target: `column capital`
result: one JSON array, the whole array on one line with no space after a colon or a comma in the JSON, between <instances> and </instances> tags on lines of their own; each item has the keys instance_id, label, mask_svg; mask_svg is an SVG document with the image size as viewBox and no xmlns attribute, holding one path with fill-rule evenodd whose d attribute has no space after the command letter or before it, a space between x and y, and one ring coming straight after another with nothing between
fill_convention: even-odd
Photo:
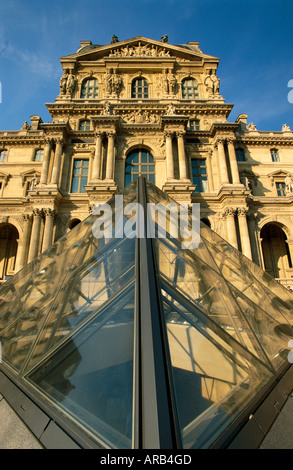
<instances>
[{"instance_id":1,"label":"column capital","mask_svg":"<svg viewBox=\"0 0 293 470\"><path fill-rule=\"evenodd\" d=\"M105 132L108 138L111 137L115 137L116 133L116 131L112 129L110 130L106 130Z\"/></svg>"},{"instance_id":2,"label":"column capital","mask_svg":"<svg viewBox=\"0 0 293 470\"><path fill-rule=\"evenodd\" d=\"M225 209L223 213L223 217L225 218L226 217L232 217L230 216L234 217L237 213L237 208L229 207Z\"/></svg>"},{"instance_id":3,"label":"column capital","mask_svg":"<svg viewBox=\"0 0 293 470\"><path fill-rule=\"evenodd\" d=\"M45 216L46 217L52 217L54 218L56 214L56 211L53 209L49 208L45 208L44 210L43 208L43 213Z\"/></svg>"},{"instance_id":4,"label":"column capital","mask_svg":"<svg viewBox=\"0 0 293 470\"><path fill-rule=\"evenodd\" d=\"M52 145L54 140L53 137L49 136L45 136L44 139L45 144L47 144Z\"/></svg>"},{"instance_id":5,"label":"column capital","mask_svg":"<svg viewBox=\"0 0 293 470\"><path fill-rule=\"evenodd\" d=\"M175 133L176 133L176 137L185 137L183 136L187 133L183 130L176 130Z\"/></svg>"},{"instance_id":6,"label":"column capital","mask_svg":"<svg viewBox=\"0 0 293 470\"><path fill-rule=\"evenodd\" d=\"M227 144L231 144L230 145L235 143L236 139L235 136L231 136L226 138Z\"/></svg>"},{"instance_id":7,"label":"column capital","mask_svg":"<svg viewBox=\"0 0 293 470\"><path fill-rule=\"evenodd\" d=\"M22 214L22 218L24 222L31 222L33 217L32 214Z\"/></svg>"},{"instance_id":8,"label":"column capital","mask_svg":"<svg viewBox=\"0 0 293 470\"><path fill-rule=\"evenodd\" d=\"M65 141L63 137L55 137L52 139L56 145L58 144L62 145L66 142Z\"/></svg>"},{"instance_id":9,"label":"column capital","mask_svg":"<svg viewBox=\"0 0 293 470\"><path fill-rule=\"evenodd\" d=\"M32 210L32 213L33 217L43 217L44 213L43 209L37 208L36 208Z\"/></svg>"},{"instance_id":10,"label":"column capital","mask_svg":"<svg viewBox=\"0 0 293 470\"><path fill-rule=\"evenodd\" d=\"M241 208L237 208L237 212L238 216L242 217L240 216L242 216L246 217L248 213L248 210L250 209L243 207L239 207Z\"/></svg>"},{"instance_id":11,"label":"column capital","mask_svg":"<svg viewBox=\"0 0 293 470\"><path fill-rule=\"evenodd\" d=\"M94 135L96 136L94 137L102 137L105 131L100 129L95 129Z\"/></svg>"},{"instance_id":12,"label":"column capital","mask_svg":"<svg viewBox=\"0 0 293 470\"><path fill-rule=\"evenodd\" d=\"M166 139L166 137L170 137L172 138L174 134L174 131L172 130L164 130L164 135Z\"/></svg>"},{"instance_id":13,"label":"column capital","mask_svg":"<svg viewBox=\"0 0 293 470\"><path fill-rule=\"evenodd\" d=\"M214 144L215 148L217 148L219 144L223 144L222 145L225 143L226 139L225 137L217 137L217 138Z\"/></svg>"}]
</instances>

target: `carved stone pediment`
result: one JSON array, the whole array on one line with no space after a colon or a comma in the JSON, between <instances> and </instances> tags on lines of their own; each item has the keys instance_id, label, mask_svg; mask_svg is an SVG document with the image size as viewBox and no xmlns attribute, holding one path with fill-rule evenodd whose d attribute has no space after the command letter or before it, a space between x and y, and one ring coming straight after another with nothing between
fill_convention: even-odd
<instances>
[{"instance_id":1,"label":"carved stone pediment","mask_svg":"<svg viewBox=\"0 0 293 470\"><path fill-rule=\"evenodd\" d=\"M172 45L166 42L152 40L139 36L135 38L122 41L117 41L104 46L98 45L88 44L81 48L74 54L61 58L61 62L78 61L96 61L102 59L126 59L130 60L138 58L157 59L161 60L163 58L176 58L183 61L201 61L204 59L212 59L216 62L219 62L218 58L208 55L202 53L198 47L186 45Z\"/></svg>"}]
</instances>

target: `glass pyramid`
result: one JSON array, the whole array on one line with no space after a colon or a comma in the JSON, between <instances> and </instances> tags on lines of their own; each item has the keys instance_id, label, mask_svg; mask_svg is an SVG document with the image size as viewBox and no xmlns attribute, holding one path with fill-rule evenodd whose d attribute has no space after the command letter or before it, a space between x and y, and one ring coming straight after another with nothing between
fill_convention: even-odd
<instances>
[{"instance_id":1,"label":"glass pyramid","mask_svg":"<svg viewBox=\"0 0 293 470\"><path fill-rule=\"evenodd\" d=\"M120 213L116 205L118 199L114 197L106 204L110 211L112 238L101 222L101 212L95 212L18 273L0 288L0 337L2 349L2 363L0 367L20 387L38 394L38 403L55 410L68 424L69 434L71 425L99 448L208 448L227 430L239 415L280 371L288 366L288 342L292 334L293 295L204 224L200 225L200 241L196 249L183 248L181 236L173 237L171 214L167 212L165 237L162 233L160 219L147 210L147 204L175 204L168 196L148 181L141 177L126 188L120 197ZM146 235L151 216L155 231L151 238ZM116 231L118 217L121 230Z\"/></svg>"}]
</instances>

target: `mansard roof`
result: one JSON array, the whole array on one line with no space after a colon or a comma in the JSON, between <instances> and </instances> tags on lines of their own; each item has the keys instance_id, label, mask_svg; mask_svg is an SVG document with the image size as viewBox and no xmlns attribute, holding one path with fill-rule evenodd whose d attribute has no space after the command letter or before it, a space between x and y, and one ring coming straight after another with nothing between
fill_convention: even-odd
<instances>
[{"instance_id":1,"label":"mansard roof","mask_svg":"<svg viewBox=\"0 0 293 470\"><path fill-rule=\"evenodd\" d=\"M176 57L180 57L181 59L198 61L199 60L210 61L218 63L219 62L219 58L209 55L203 53L199 47L198 42L190 42L187 44L174 45L164 42L146 38L138 35L137 37L104 45L92 44L91 41L81 41L81 46L76 53L61 57L61 62L71 60L93 61L108 57L117 57L120 51L119 57L131 58L142 57L149 58ZM141 47L142 53L138 54L136 48Z\"/></svg>"}]
</instances>

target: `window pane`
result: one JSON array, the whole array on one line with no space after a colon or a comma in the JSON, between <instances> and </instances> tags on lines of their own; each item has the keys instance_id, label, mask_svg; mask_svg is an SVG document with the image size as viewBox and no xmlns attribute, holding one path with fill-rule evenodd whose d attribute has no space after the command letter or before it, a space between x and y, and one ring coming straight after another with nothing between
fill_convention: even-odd
<instances>
[{"instance_id":1,"label":"window pane","mask_svg":"<svg viewBox=\"0 0 293 470\"><path fill-rule=\"evenodd\" d=\"M63 413L71 415L78 422L93 433L103 438L113 446L120 448L131 448L132 421L133 360L134 312L134 288L133 283L127 290L122 292L118 298L112 301L108 307L97 313L88 325L73 336L47 360L45 366L39 368L28 378L62 409Z\"/></svg>"},{"instance_id":2,"label":"window pane","mask_svg":"<svg viewBox=\"0 0 293 470\"><path fill-rule=\"evenodd\" d=\"M88 185L87 184L87 177L82 177L81 180L81 185L80 192L82 193L86 193L86 190L84 186Z\"/></svg>"},{"instance_id":3,"label":"window pane","mask_svg":"<svg viewBox=\"0 0 293 470\"><path fill-rule=\"evenodd\" d=\"M78 178L73 177L75 178L72 179L72 183L71 192L73 193L77 193L78 191L78 180L79 182Z\"/></svg>"}]
</instances>

